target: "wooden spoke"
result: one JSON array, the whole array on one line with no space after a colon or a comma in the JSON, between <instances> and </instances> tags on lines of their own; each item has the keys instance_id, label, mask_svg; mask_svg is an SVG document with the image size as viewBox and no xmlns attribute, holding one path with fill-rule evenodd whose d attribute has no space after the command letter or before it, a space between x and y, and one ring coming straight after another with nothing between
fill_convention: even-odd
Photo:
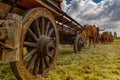
<instances>
[{"instance_id":1,"label":"wooden spoke","mask_svg":"<svg viewBox=\"0 0 120 80\"><path fill-rule=\"evenodd\" d=\"M52 42L50 46L53 50L55 47L55 46ZM53 42L54 42L54 41L53 40Z\"/></svg>"},{"instance_id":2,"label":"wooden spoke","mask_svg":"<svg viewBox=\"0 0 120 80\"><path fill-rule=\"evenodd\" d=\"M44 61L42 57L41 59L39 69L39 73L42 74L43 74L44 68Z\"/></svg>"},{"instance_id":3,"label":"wooden spoke","mask_svg":"<svg viewBox=\"0 0 120 80\"><path fill-rule=\"evenodd\" d=\"M31 35L36 42L38 40L37 36L33 33L31 29L29 28L28 30Z\"/></svg>"},{"instance_id":4,"label":"wooden spoke","mask_svg":"<svg viewBox=\"0 0 120 80\"><path fill-rule=\"evenodd\" d=\"M40 62L40 58L38 57L35 62L33 72L33 74L37 76L37 74L39 71Z\"/></svg>"},{"instance_id":5,"label":"wooden spoke","mask_svg":"<svg viewBox=\"0 0 120 80\"><path fill-rule=\"evenodd\" d=\"M48 32L50 25L50 21L48 21L46 26L46 30L45 35L49 34L48 33Z\"/></svg>"},{"instance_id":6,"label":"wooden spoke","mask_svg":"<svg viewBox=\"0 0 120 80\"><path fill-rule=\"evenodd\" d=\"M24 41L24 46L31 47L36 47L36 43L30 42L28 42Z\"/></svg>"},{"instance_id":7,"label":"wooden spoke","mask_svg":"<svg viewBox=\"0 0 120 80\"><path fill-rule=\"evenodd\" d=\"M48 36L51 36L54 30L54 28L51 28L49 31Z\"/></svg>"},{"instance_id":8,"label":"wooden spoke","mask_svg":"<svg viewBox=\"0 0 120 80\"><path fill-rule=\"evenodd\" d=\"M47 57L44 57L45 66L48 67L49 67L49 63Z\"/></svg>"},{"instance_id":9,"label":"wooden spoke","mask_svg":"<svg viewBox=\"0 0 120 80\"><path fill-rule=\"evenodd\" d=\"M27 69L30 70L34 64L35 61L37 57L37 54L33 55L35 56L32 56L27 66Z\"/></svg>"},{"instance_id":10,"label":"wooden spoke","mask_svg":"<svg viewBox=\"0 0 120 80\"><path fill-rule=\"evenodd\" d=\"M38 34L39 39L41 34L40 30L40 26L39 19L36 19L35 21Z\"/></svg>"},{"instance_id":11,"label":"wooden spoke","mask_svg":"<svg viewBox=\"0 0 120 80\"><path fill-rule=\"evenodd\" d=\"M24 56L24 60L28 59L30 57L35 54L36 50L37 49L34 49L29 52Z\"/></svg>"},{"instance_id":12,"label":"wooden spoke","mask_svg":"<svg viewBox=\"0 0 120 80\"><path fill-rule=\"evenodd\" d=\"M41 24L42 28L42 35L44 35L44 31L45 25L45 20L43 16L42 18L42 24L41 22L42 26Z\"/></svg>"},{"instance_id":13,"label":"wooden spoke","mask_svg":"<svg viewBox=\"0 0 120 80\"><path fill-rule=\"evenodd\" d=\"M16 77L22 80L36 80L41 78L41 76L45 76L45 74L47 74L49 70L51 70L55 62L55 61L57 54L59 41L59 37L56 26L56 21L50 11L44 8L35 8L33 9L28 10L30 11L25 12L24 16L23 14L22 27L22 31L20 35L20 40L19 43L21 44L17 46L19 46L18 49L20 60L13 62L10 63L11 67L13 72ZM29 52L25 53L24 52L24 47Z\"/></svg>"},{"instance_id":14,"label":"wooden spoke","mask_svg":"<svg viewBox=\"0 0 120 80\"><path fill-rule=\"evenodd\" d=\"M53 56L48 55L49 58L53 60Z\"/></svg>"},{"instance_id":15,"label":"wooden spoke","mask_svg":"<svg viewBox=\"0 0 120 80\"><path fill-rule=\"evenodd\" d=\"M48 58L49 56L49 63L52 63L54 59L52 55L51 57L49 54Z\"/></svg>"}]
</instances>

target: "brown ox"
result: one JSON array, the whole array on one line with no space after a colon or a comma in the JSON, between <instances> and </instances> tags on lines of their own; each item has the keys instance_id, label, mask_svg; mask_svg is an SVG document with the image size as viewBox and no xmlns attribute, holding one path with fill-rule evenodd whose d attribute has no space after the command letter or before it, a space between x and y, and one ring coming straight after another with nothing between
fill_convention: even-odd
<instances>
[{"instance_id":1,"label":"brown ox","mask_svg":"<svg viewBox=\"0 0 120 80\"><path fill-rule=\"evenodd\" d=\"M101 35L103 35L98 32L103 31L105 30L105 28L101 29L98 27L96 27L97 31L96 43L100 43L101 39Z\"/></svg>"},{"instance_id":2,"label":"brown ox","mask_svg":"<svg viewBox=\"0 0 120 80\"><path fill-rule=\"evenodd\" d=\"M96 43L99 43L100 36L99 31L100 31L99 27L96 27L97 33L96 39Z\"/></svg>"},{"instance_id":3,"label":"brown ox","mask_svg":"<svg viewBox=\"0 0 120 80\"><path fill-rule=\"evenodd\" d=\"M101 36L101 39L102 43L107 44L109 39L109 36L108 32L103 32Z\"/></svg>"},{"instance_id":4,"label":"brown ox","mask_svg":"<svg viewBox=\"0 0 120 80\"><path fill-rule=\"evenodd\" d=\"M109 40L107 41L112 42L113 42L114 38L114 36L110 34L109 35Z\"/></svg>"},{"instance_id":5,"label":"brown ox","mask_svg":"<svg viewBox=\"0 0 120 80\"><path fill-rule=\"evenodd\" d=\"M91 45L92 40L95 48L96 42L96 41L98 34L97 29L95 25L91 26L92 25L84 25L84 30L85 28L84 32L86 36L85 39L85 43L86 45L89 40L89 48Z\"/></svg>"}]
</instances>

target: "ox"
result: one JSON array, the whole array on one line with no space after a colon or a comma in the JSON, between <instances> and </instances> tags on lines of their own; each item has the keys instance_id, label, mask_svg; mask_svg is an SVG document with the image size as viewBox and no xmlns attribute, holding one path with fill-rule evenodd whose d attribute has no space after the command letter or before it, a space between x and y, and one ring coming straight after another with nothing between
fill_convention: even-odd
<instances>
[{"instance_id":1,"label":"ox","mask_svg":"<svg viewBox=\"0 0 120 80\"><path fill-rule=\"evenodd\" d=\"M99 27L96 27L97 32L96 39L96 43L99 43L100 36L99 31L100 31Z\"/></svg>"},{"instance_id":2,"label":"ox","mask_svg":"<svg viewBox=\"0 0 120 80\"><path fill-rule=\"evenodd\" d=\"M101 36L101 41L102 43L107 44L109 39L109 35L108 32L103 32Z\"/></svg>"},{"instance_id":3,"label":"ox","mask_svg":"<svg viewBox=\"0 0 120 80\"><path fill-rule=\"evenodd\" d=\"M86 30L83 31L86 36L85 37L85 41L84 41L86 45L89 40L89 45L88 45L90 48L92 40L95 48L96 44L96 42L99 32L96 32L100 30L97 30L97 29L95 25L92 26L87 24L85 26L84 24L84 29Z\"/></svg>"},{"instance_id":4,"label":"ox","mask_svg":"<svg viewBox=\"0 0 120 80\"><path fill-rule=\"evenodd\" d=\"M109 39L108 40L109 42L113 42L114 38L114 36L110 34L109 35Z\"/></svg>"},{"instance_id":5,"label":"ox","mask_svg":"<svg viewBox=\"0 0 120 80\"><path fill-rule=\"evenodd\" d=\"M101 37L103 35L98 32L103 31L105 30L105 28L101 29L98 27L96 27L97 31L96 43L100 43L101 41Z\"/></svg>"}]
</instances>

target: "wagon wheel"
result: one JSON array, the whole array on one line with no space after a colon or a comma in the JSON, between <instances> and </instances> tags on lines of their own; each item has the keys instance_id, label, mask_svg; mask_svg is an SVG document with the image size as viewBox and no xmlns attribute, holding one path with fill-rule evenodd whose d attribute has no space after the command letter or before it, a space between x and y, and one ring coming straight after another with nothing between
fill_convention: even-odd
<instances>
[{"instance_id":1,"label":"wagon wheel","mask_svg":"<svg viewBox=\"0 0 120 80\"><path fill-rule=\"evenodd\" d=\"M80 51L84 45L84 43L82 37L79 35L78 34L75 38L74 43L74 52L76 53Z\"/></svg>"},{"instance_id":2,"label":"wagon wheel","mask_svg":"<svg viewBox=\"0 0 120 80\"><path fill-rule=\"evenodd\" d=\"M27 12L24 17L23 22L23 26L21 35L20 40L20 59L19 61L11 63L11 67L15 75L18 79L25 80L36 80L36 79L41 77L45 75L53 66L55 62L56 56L56 54L58 50L58 32L56 28L56 25L55 20L51 13L45 9L43 8L37 8L27 11Z\"/></svg>"}]
</instances>

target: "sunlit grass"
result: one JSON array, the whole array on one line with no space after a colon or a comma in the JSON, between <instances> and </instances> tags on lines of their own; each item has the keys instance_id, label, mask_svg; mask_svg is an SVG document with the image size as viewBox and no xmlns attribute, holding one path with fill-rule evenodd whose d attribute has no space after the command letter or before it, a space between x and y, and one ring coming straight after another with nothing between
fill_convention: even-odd
<instances>
[{"instance_id":1,"label":"sunlit grass","mask_svg":"<svg viewBox=\"0 0 120 80\"><path fill-rule=\"evenodd\" d=\"M116 41L110 44L105 45L101 44L102 45L97 45L97 47L96 48L92 47L86 50L84 49L79 53L77 54L73 53L73 48L71 46L67 46L64 48L60 46L62 48L60 48L58 56L57 61L56 67L46 76L45 80L120 80L120 48L120 40L114 40ZM70 53L67 52L68 49Z\"/></svg>"},{"instance_id":2,"label":"sunlit grass","mask_svg":"<svg viewBox=\"0 0 120 80\"><path fill-rule=\"evenodd\" d=\"M114 42L106 45L102 44L98 45L94 48L95 47L91 47L88 49L84 49L80 52L77 54L73 53L73 47L66 45L65 47L62 45L59 46L59 51L58 56L56 61L56 65L54 66L53 70L48 73L43 80L120 80L120 41L119 39L115 39ZM0 79L11 80L15 80L15 78L11 71L9 64L7 64L0 62Z\"/></svg>"},{"instance_id":3,"label":"sunlit grass","mask_svg":"<svg viewBox=\"0 0 120 80\"><path fill-rule=\"evenodd\" d=\"M0 80L17 80L13 74L11 68L10 70L10 65L7 63L3 63L1 60L0 62Z\"/></svg>"}]
</instances>

